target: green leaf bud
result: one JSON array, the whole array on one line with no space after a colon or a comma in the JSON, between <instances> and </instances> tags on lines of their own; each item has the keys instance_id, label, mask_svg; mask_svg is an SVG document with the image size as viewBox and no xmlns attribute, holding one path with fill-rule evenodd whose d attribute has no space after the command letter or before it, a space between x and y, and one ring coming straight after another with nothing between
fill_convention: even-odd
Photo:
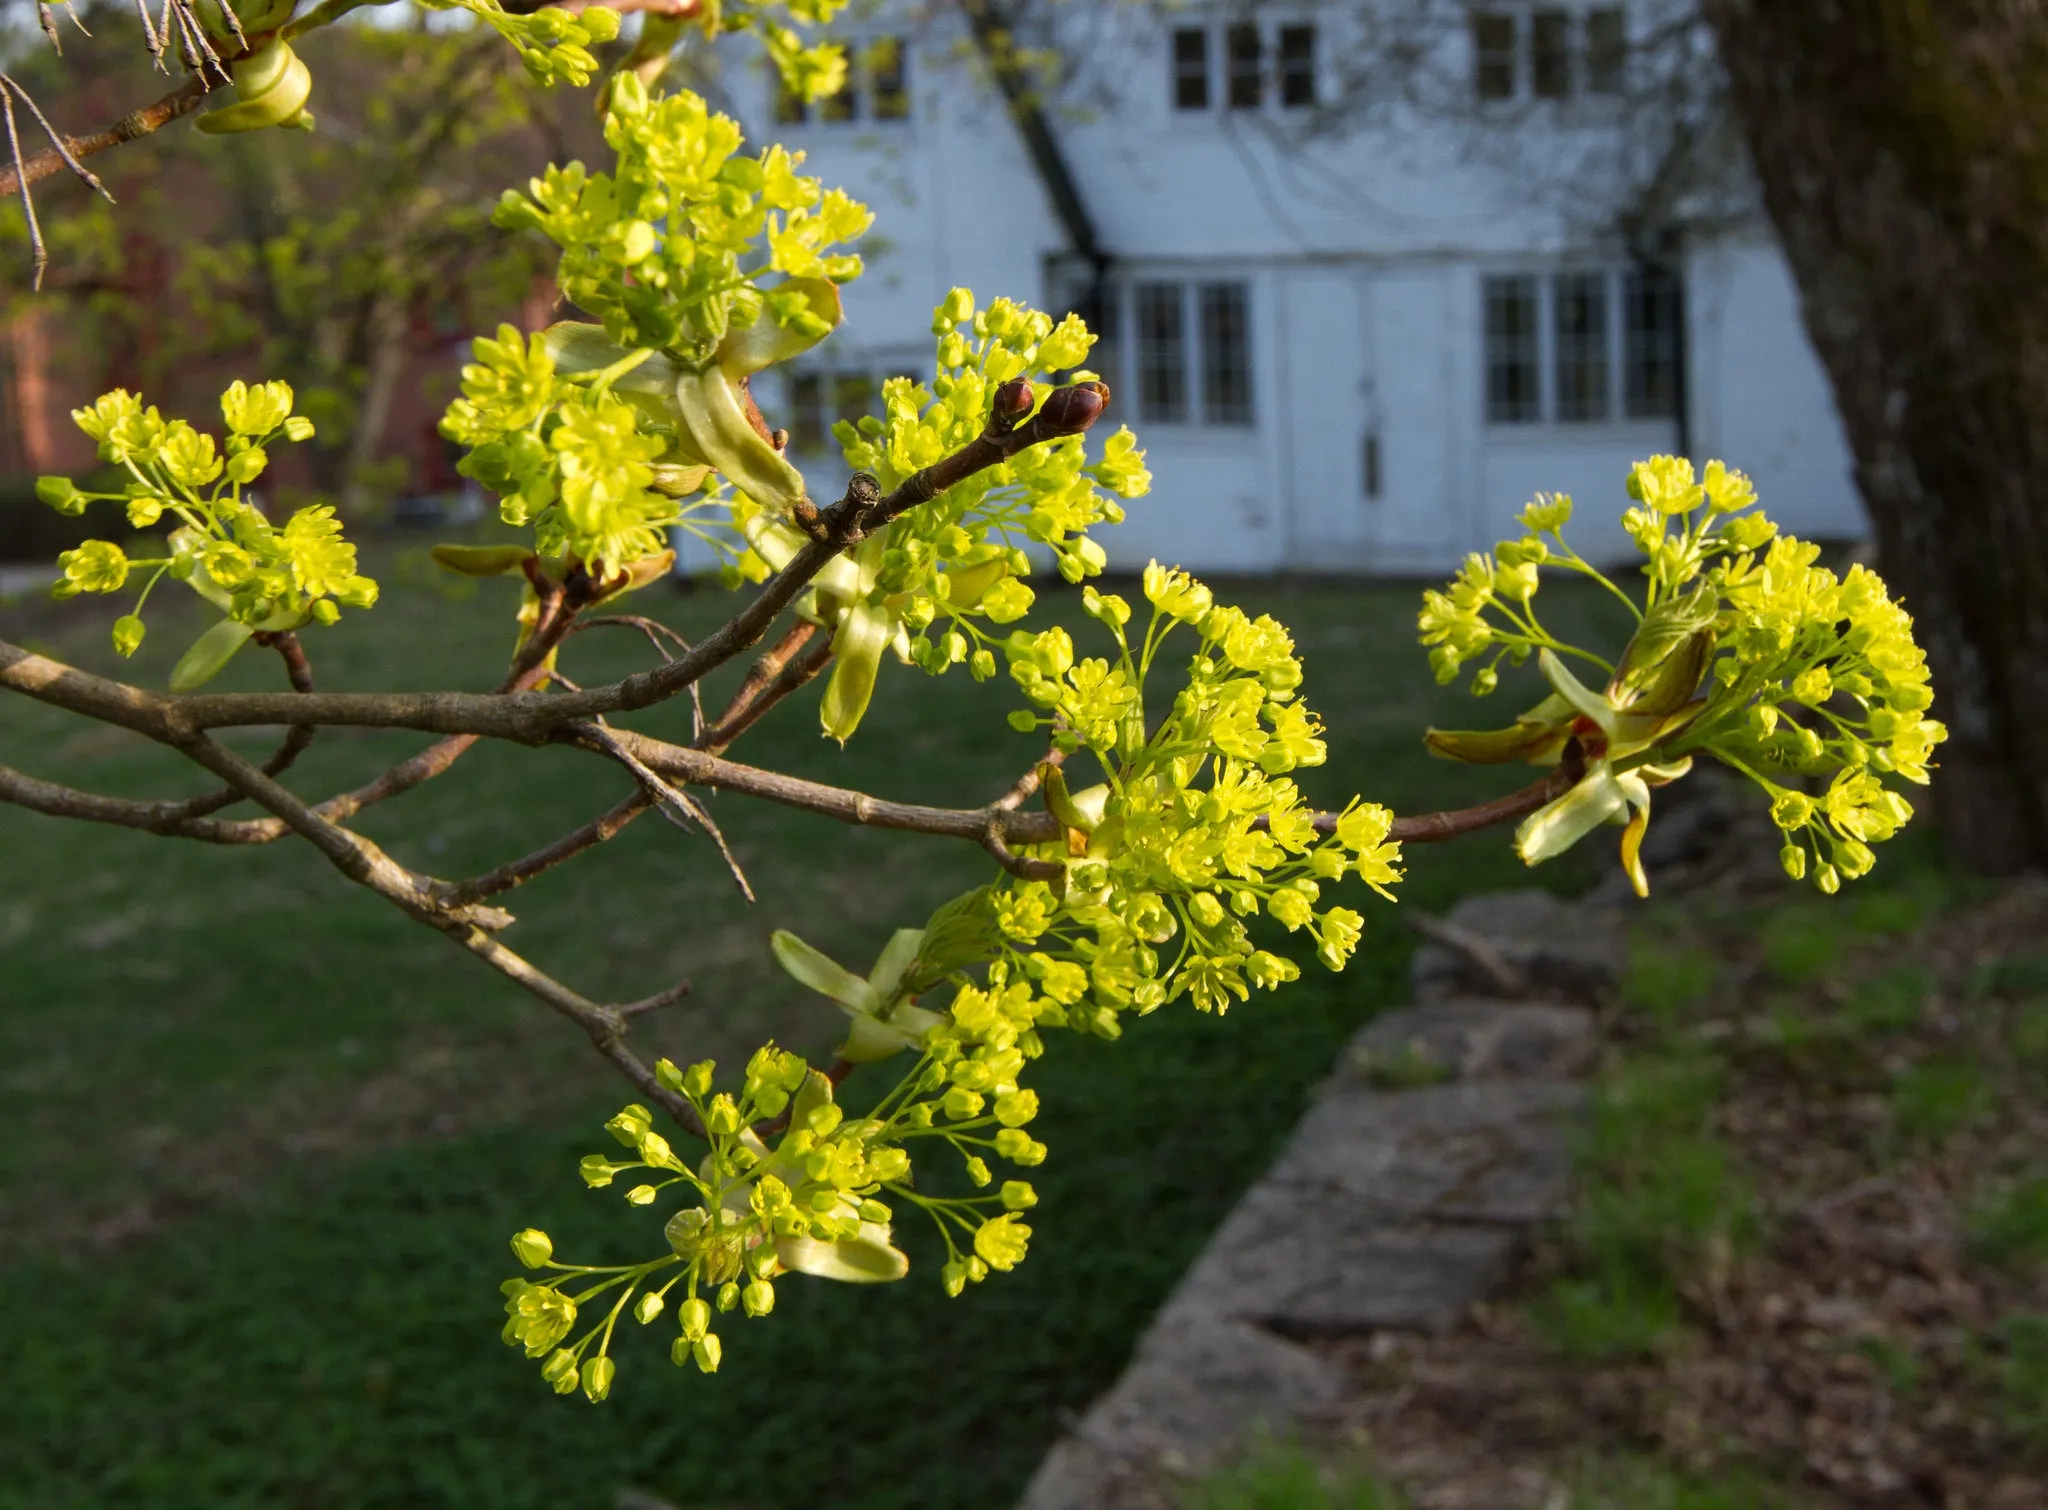
<instances>
[{"instance_id":1,"label":"green leaf bud","mask_svg":"<svg viewBox=\"0 0 2048 1510\"><path fill-rule=\"evenodd\" d=\"M544 1231L528 1228L515 1235L510 1241L513 1252L523 1266L530 1269L539 1267L548 1262L552 1255L552 1241Z\"/></svg>"},{"instance_id":2,"label":"green leaf bud","mask_svg":"<svg viewBox=\"0 0 2048 1510\"><path fill-rule=\"evenodd\" d=\"M87 499L68 477L57 476L43 476L38 479L35 491L39 500L59 512L68 515L77 515L83 512Z\"/></svg>"}]
</instances>

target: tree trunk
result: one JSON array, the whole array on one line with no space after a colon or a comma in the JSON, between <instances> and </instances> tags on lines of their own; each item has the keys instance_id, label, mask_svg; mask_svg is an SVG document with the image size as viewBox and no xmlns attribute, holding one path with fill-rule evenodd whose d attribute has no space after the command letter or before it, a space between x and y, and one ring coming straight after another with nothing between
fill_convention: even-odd
<instances>
[{"instance_id":1,"label":"tree trunk","mask_svg":"<svg viewBox=\"0 0 2048 1510\"><path fill-rule=\"evenodd\" d=\"M1764 196L1800 291L1806 327L1831 379L1887 577L1913 614L1935 678L1936 712L1950 727L1932 794L1952 854L1989 874L2048 866L2048 4L2021 0L1705 0Z\"/></svg>"}]
</instances>

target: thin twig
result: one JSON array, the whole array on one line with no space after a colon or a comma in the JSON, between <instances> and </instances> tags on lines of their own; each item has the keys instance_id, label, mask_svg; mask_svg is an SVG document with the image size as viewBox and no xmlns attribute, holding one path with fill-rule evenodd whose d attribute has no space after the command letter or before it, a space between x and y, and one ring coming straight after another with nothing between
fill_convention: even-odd
<instances>
[{"instance_id":1,"label":"thin twig","mask_svg":"<svg viewBox=\"0 0 2048 1510\"><path fill-rule=\"evenodd\" d=\"M637 787L634 792L600 817L547 846L476 877L450 886L442 895L452 903L475 901L512 889L595 846L608 841L654 804L654 796L643 787Z\"/></svg>"},{"instance_id":2,"label":"thin twig","mask_svg":"<svg viewBox=\"0 0 2048 1510\"><path fill-rule=\"evenodd\" d=\"M744 873L718 826L704 807L688 794L680 790L643 762L619 740L616 732L602 725L586 726L584 743L611 755L627 768L653 795L665 817L680 827L697 826L714 840L745 900L751 904L757 900Z\"/></svg>"},{"instance_id":3,"label":"thin twig","mask_svg":"<svg viewBox=\"0 0 2048 1510\"><path fill-rule=\"evenodd\" d=\"M0 74L0 81L12 90L35 116L38 123L67 168L83 182L111 203L115 202L114 197L101 180L83 165L71 151L32 97L18 82L7 76Z\"/></svg>"},{"instance_id":4,"label":"thin twig","mask_svg":"<svg viewBox=\"0 0 2048 1510\"><path fill-rule=\"evenodd\" d=\"M32 249L33 287L39 292L49 259L48 252L41 233L26 175L26 168L21 150L12 92L0 87L0 107L4 107L4 115L10 150L18 182L21 201Z\"/></svg>"},{"instance_id":5,"label":"thin twig","mask_svg":"<svg viewBox=\"0 0 2048 1510\"><path fill-rule=\"evenodd\" d=\"M772 680L735 711L731 709L712 730L699 732L693 746L713 753L722 752L777 705L819 675L832 659L834 652L832 640L828 637L817 641L800 657L783 665Z\"/></svg>"},{"instance_id":6,"label":"thin twig","mask_svg":"<svg viewBox=\"0 0 2048 1510\"><path fill-rule=\"evenodd\" d=\"M194 110L204 101L210 89L203 76L196 74L149 106L136 110L101 132L64 138L62 151L53 148L0 170L0 196L15 193L24 182L35 182L66 168L74 160L81 159L153 133Z\"/></svg>"},{"instance_id":7,"label":"thin twig","mask_svg":"<svg viewBox=\"0 0 2048 1510\"><path fill-rule=\"evenodd\" d=\"M619 1005L616 1009L622 1017L629 1018L665 1008L687 997L693 989L691 982L684 980L662 991L636 1001Z\"/></svg>"},{"instance_id":8,"label":"thin twig","mask_svg":"<svg viewBox=\"0 0 2048 1510\"><path fill-rule=\"evenodd\" d=\"M689 641L676 630L645 615L606 615L578 620L568 632L574 634L596 627L625 627L637 630L645 636L665 662L675 659L666 642L673 642L684 654L690 650ZM693 738L701 739L704 723L700 684L694 683L690 686L693 720Z\"/></svg>"}]
</instances>

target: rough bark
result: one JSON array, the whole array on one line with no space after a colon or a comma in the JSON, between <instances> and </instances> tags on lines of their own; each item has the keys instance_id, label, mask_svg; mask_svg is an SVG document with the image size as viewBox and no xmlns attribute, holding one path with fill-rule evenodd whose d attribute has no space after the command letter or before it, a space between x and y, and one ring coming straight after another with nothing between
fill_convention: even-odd
<instances>
[{"instance_id":1,"label":"rough bark","mask_svg":"<svg viewBox=\"0 0 2048 1510\"><path fill-rule=\"evenodd\" d=\"M1913 613L1937 681L1937 712L1952 730L1934 786L1935 805L1954 855L1991 874L2048 866L2048 7L2039 0L1705 0L1766 202L1798 284L1806 326L1831 379L1886 574Z\"/></svg>"}]
</instances>

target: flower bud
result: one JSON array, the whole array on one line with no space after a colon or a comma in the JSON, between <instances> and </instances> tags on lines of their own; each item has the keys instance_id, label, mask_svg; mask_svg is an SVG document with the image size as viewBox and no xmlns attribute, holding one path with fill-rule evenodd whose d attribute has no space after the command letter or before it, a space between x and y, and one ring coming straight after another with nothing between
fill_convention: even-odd
<instances>
[{"instance_id":1,"label":"flower bud","mask_svg":"<svg viewBox=\"0 0 2048 1510\"><path fill-rule=\"evenodd\" d=\"M552 1257L552 1241L545 1232L529 1228L518 1233L510 1241L515 1256L525 1268L538 1268Z\"/></svg>"},{"instance_id":2,"label":"flower bud","mask_svg":"<svg viewBox=\"0 0 2048 1510\"><path fill-rule=\"evenodd\" d=\"M755 1279L743 1288L742 1301L746 1314L753 1319L769 1314L773 1309L775 1298L773 1286L763 1279Z\"/></svg>"},{"instance_id":3,"label":"flower bud","mask_svg":"<svg viewBox=\"0 0 2048 1510\"><path fill-rule=\"evenodd\" d=\"M712 1315L710 1305L700 1297L694 1296L679 1307L678 1318L681 1334L692 1343L707 1335Z\"/></svg>"},{"instance_id":4,"label":"flower bud","mask_svg":"<svg viewBox=\"0 0 2048 1510\"><path fill-rule=\"evenodd\" d=\"M1028 379L1018 377L1005 382L997 388L991 399L991 413L994 418L1011 423L1018 421L1030 413L1035 401L1033 389Z\"/></svg>"},{"instance_id":5,"label":"flower bud","mask_svg":"<svg viewBox=\"0 0 2048 1510\"><path fill-rule=\"evenodd\" d=\"M741 1294L740 1288L736 1282L728 1281L720 1287L716 1297L716 1308L721 1313L729 1313L739 1305Z\"/></svg>"},{"instance_id":6,"label":"flower bud","mask_svg":"<svg viewBox=\"0 0 2048 1510\"><path fill-rule=\"evenodd\" d=\"M1039 420L1043 428L1051 434L1059 436L1078 434L1090 428L1106 409L1110 396L1108 385L1098 381L1078 384L1055 390L1047 397L1040 411Z\"/></svg>"},{"instance_id":7,"label":"flower bud","mask_svg":"<svg viewBox=\"0 0 2048 1510\"><path fill-rule=\"evenodd\" d=\"M717 1335L706 1335L692 1344L691 1353L701 1372L708 1374L717 1372L722 1356L722 1345Z\"/></svg>"},{"instance_id":8,"label":"flower bud","mask_svg":"<svg viewBox=\"0 0 2048 1510\"><path fill-rule=\"evenodd\" d=\"M615 1374L615 1365L609 1357L600 1355L587 1361L582 1368L582 1388L587 1397L594 1403L604 1400L608 1394Z\"/></svg>"}]
</instances>

